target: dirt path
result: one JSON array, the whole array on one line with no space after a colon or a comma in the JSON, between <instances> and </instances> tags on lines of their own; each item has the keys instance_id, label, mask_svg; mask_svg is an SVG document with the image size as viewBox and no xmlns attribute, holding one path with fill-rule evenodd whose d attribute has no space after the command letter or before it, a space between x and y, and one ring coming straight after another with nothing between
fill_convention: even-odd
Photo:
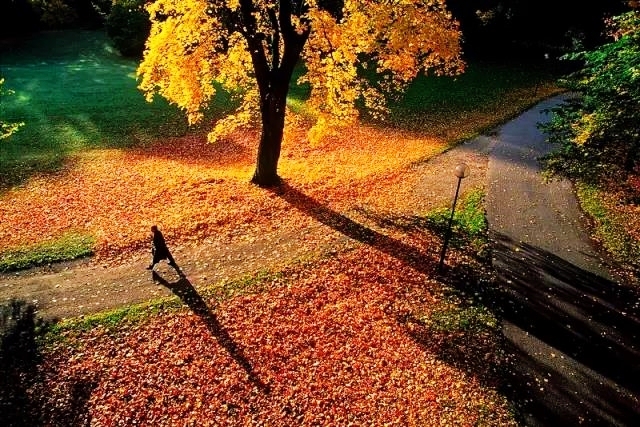
<instances>
[{"instance_id":1,"label":"dirt path","mask_svg":"<svg viewBox=\"0 0 640 427\"><path fill-rule=\"evenodd\" d=\"M145 269L151 260L150 255L139 257L123 265L111 266L97 264L90 261L63 264L55 267L49 271L40 269L0 276L0 301L16 297L36 304L40 315L47 318L68 318L115 308L132 303L139 303L156 297L170 296L172 292L168 288L158 285L152 280L151 273ZM196 288L239 278L264 270L277 269L297 260L310 256L315 252L330 249L332 245L340 245L345 241L336 233L319 226L294 233L281 234L277 232L259 236L249 242L244 239L239 243L227 241L208 241L196 246L174 248L173 254L180 267ZM155 269L170 281L177 273L162 261ZM304 242L307 238L319 242L312 252Z\"/></svg>"}]
</instances>

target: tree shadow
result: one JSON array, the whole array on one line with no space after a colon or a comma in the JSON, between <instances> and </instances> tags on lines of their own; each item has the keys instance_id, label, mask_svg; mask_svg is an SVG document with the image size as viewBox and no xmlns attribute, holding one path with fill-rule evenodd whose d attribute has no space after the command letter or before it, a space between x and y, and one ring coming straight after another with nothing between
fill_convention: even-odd
<instances>
[{"instance_id":1,"label":"tree shadow","mask_svg":"<svg viewBox=\"0 0 640 427\"><path fill-rule=\"evenodd\" d=\"M287 202L296 209L308 215L316 220L349 238L372 247L403 262L407 265L419 272L427 274L433 273L436 267L435 260L435 252L422 250L374 230L353 220L342 214L331 209L286 183L282 182L278 187L268 189Z\"/></svg>"},{"instance_id":2,"label":"tree shadow","mask_svg":"<svg viewBox=\"0 0 640 427\"><path fill-rule=\"evenodd\" d=\"M450 269L445 269L446 276L441 276L437 269L436 253L440 247L433 251L426 251L392 238L356 222L349 218L322 205L312 198L284 183L273 191L297 209L350 238L375 248L397 259L420 273L446 281L455 281L458 286L446 289L444 293L458 294L457 287L465 292L469 292L469 283L481 282L483 277L477 267L457 277ZM472 373L479 381L491 387L496 387L501 381L502 366L497 365L502 355L498 353L502 345L500 334L481 325L473 325L469 330L447 331L436 332L426 327L420 320L410 316L399 316L395 320L407 326L408 332L416 342L446 362L462 370ZM361 211L362 214L379 226L408 233L413 233L426 230L434 232L445 232L440 223L419 216L383 217L370 212ZM468 244L468 240L463 233L457 233L459 246ZM465 302L460 304L460 311L475 309Z\"/></svg>"},{"instance_id":3,"label":"tree shadow","mask_svg":"<svg viewBox=\"0 0 640 427\"><path fill-rule=\"evenodd\" d=\"M253 367L248 359L245 355L243 349L236 344L233 339L218 320L216 316L212 313L204 299L198 293L189 280L182 274L178 281L170 282L158 274L154 270L152 273L153 280L168 288L204 322L212 334L220 344L247 374L250 381L261 391L266 394L270 392L269 386L262 382L254 371Z\"/></svg>"},{"instance_id":4,"label":"tree shadow","mask_svg":"<svg viewBox=\"0 0 640 427\"><path fill-rule=\"evenodd\" d=\"M368 219L373 221L376 225L384 228L397 230L406 233L413 233L427 230L439 236L444 236L449 228L449 223L450 207L441 209L434 209L433 215L383 215L361 208L357 208L356 211ZM451 238L449 243L451 248L459 248L472 243L475 237L481 237L467 234L465 231L465 226L457 214L451 222Z\"/></svg>"},{"instance_id":5,"label":"tree shadow","mask_svg":"<svg viewBox=\"0 0 640 427\"><path fill-rule=\"evenodd\" d=\"M0 425L11 426L71 425L76 426L90 425L91 419L88 409L88 402L96 383L81 379L71 379L70 384L70 393L66 396L51 396L51 390L44 389L43 374L40 368L42 357L37 341L37 335L50 326L52 322L45 321L37 317L36 306L21 300L12 300L0 306ZM50 404L53 398L55 405Z\"/></svg>"},{"instance_id":6,"label":"tree shadow","mask_svg":"<svg viewBox=\"0 0 640 427\"><path fill-rule=\"evenodd\" d=\"M41 358L36 342L36 331L37 323L34 306L23 301L13 300L7 304L0 307L0 411L3 419L2 425L39 425L39 411L27 391L39 380L38 368Z\"/></svg>"},{"instance_id":7,"label":"tree shadow","mask_svg":"<svg viewBox=\"0 0 640 427\"><path fill-rule=\"evenodd\" d=\"M497 233L491 233L495 281L490 285L470 289L459 278L475 274L467 266L460 266L452 270L446 280L451 286L473 294L502 318L502 330L509 362L504 389L520 407L526 425L551 425L630 426L637 425L640 418L640 349L637 344L640 333L640 290L605 279L582 269L548 252Z\"/></svg>"},{"instance_id":8,"label":"tree shadow","mask_svg":"<svg viewBox=\"0 0 640 427\"><path fill-rule=\"evenodd\" d=\"M471 373L484 383L498 387L520 407L525 423L529 425L576 425L580 423L592 426L635 426L640 418L640 369L637 339L640 332L640 292L636 289L601 278L545 251L522 243L518 244L499 234L491 234L493 266L476 263L459 263L437 275L435 261L431 254L366 227L327 207L284 182L272 191L297 209L350 238L373 247L405 263L420 272L437 277L451 288L450 292L464 296L470 306L482 304L502 319L502 335L485 343L481 342L485 337L470 333L460 335L452 344L416 333L414 339L438 353L443 360ZM431 226L418 218L409 218L406 224L395 221L380 223L409 231ZM485 354L490 357L478 362ZM413 319L398 319L407 323Z\"/></svg>"}]
</instances>

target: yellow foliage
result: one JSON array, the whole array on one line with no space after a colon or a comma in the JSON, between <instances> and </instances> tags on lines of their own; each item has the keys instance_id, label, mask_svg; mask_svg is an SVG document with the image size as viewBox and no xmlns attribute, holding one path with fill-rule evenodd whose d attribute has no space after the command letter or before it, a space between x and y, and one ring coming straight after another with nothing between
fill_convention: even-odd
<instances>
[{"instance_id":1,"label":"yellow foliage","mask_svg":"<svg viewBox=\"0 0 640 427\"><path fill-rule=\"evenodd\" d=\"M590 138L594 130L599 128L598 120L596 115L592 113L583 116L576 125L573 126L574 130L576 133L575 138L575 142L580 145L585 144Z\"/></svg>"},{"instance_id":2,"label":"yellow foliage","mask_svg":"<svg viewBox=\"0 0 640 427\"><path fill-rule=\"evenodd\" d=\"M241 126L257 122L260 118L260 102L274 95L279 79L291 79L292 67L283 68L284 57L301 39L304 46L299 58L304 61L306 73L298 80L310 84L311 92L307 107L315 121L308 134L312 142L321 140L332 128L352 125L360 114L356 106L360 102L376 115L381 116L386 112L384 93L402 90L418 73L430 70L441 75L462 72L464 65L460 58L459 31L457 23L446 9L444 0L401 0L390 2L359 0L346 0L341 11L326 11L314 0L287 5L272 0L222 0L211 2L204 0L157 0L147 7L153 24L143 60L138 68L139 86L150 101L156 92L186 111L191 124L203 119L203 112L216 92L213 84L216 80L228 90L241 98L240 106L233 115L218 122L208 138L213 141ZM381 77L375 80L367 70L376 71Z\"/></svg>"}]
</instances>

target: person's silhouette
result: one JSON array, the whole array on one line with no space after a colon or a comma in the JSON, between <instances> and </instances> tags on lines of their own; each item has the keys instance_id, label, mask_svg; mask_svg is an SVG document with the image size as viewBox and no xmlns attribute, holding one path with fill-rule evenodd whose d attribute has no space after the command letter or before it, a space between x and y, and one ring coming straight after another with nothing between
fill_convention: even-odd
<instances>
[{"instance_id":1,"label":"person's silhouette","mask_svg":"<svg viewBox=\"0 0 640 427\"><path fill-rule=\"evenodd\" d=\"M156 225L151 226L152 238L152 253L153 257L152 262L147 268L149 270L153 270L156 264L162 260L166 259L171 266L180 274L181 272L177 265L168 248L166 242L162 233Z\"/></svg>"}]
</instances>

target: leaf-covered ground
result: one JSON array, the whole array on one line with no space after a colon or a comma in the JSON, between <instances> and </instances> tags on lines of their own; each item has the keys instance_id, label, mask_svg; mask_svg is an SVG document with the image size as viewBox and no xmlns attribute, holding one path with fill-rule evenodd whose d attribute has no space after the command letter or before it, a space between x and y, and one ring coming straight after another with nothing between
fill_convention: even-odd
<instances>
[{"instance_id":1,"label":"leaf-covered ground","mask_svg":"<svg viewBox=\"0 0 640 427\"><path fill-rule=\"evenodd\" d=\"M201 134L156 143L145 148L126 150L96 150L77 155L60 174L35 177L22 186L13 188L1 195L0 214L0 251L60 237L70 232L92 235L96 241L95 250L99 258L126 258L148 245L148 229L151 224L158 224L172 241L196 241L212 235L238 234L241 239L250 232L305 226L292 217L287 203L276 195L247 184L252 172L257 134L239 132L234 139L214 145L207 144ZM302 129L289 135L281 161L280 174L289 180L290 184L322 204L337 209L345 208L374 189L389 184L389 179L396 175L401 167L434 154L444 148L444 141L424 136L410 136L373 129L357 128L351 131L352 138L338 138L319 147L310 147ZM389 195L391 202L401 195L393 193Z\"/></svg>"},{"instance_id":2,"label":"leaf-covered ground","mask_svg":"<svg viewBox=\"0 0 640 427\"><path fill-rule=\"evenodd\" d=\"M262 190L247 183L252 170L254 134L240 134L227 144L209 145L196 136L128 151L105 150L80 154L58 175L37 177L3 195L1 237L8 244L18 245L78 229L96 236L98 259L125 259L148 247L148 225L157 222L173 242L223 238L251 241L258 233L302 230L318 222L363 243L307 266L289 269L281 277L258 286L259 291L224 300L202 300L189 280L161 282L182 299L187 309L151 315L141 324L124 323L114 331L101 327L70 337L43 353L36 380L26 391L31 402L38 402L38 417L48 424L91 422L102 425L516 425L508 401L497 392L503 353L491 328L478 332L454 326L452 330L430 329L428 320L434 311L441 312L451 305L445 286L433 279L440 238L424 229L416 230L409 224L386 222L395 214L423 212L438 198L423 201L415 190L421 166L406 170L405 166L443 150L443 141L418 135L399 135L370 128L355 128L349 138L340 138L323 147L310 147L307 143L286 145L280 169L287 183L276 191ZM449 201L452 182L442 200ZM288 138L304 138L301 130Z\"/></svg>"},{"instance_id":3,"label":"leaf-covered ground","mask_svg":"<svg viewBox=\"0 0 640 427\"><path fill-rule=\"evenodd\" d=\"M272 192L248 184L254 164L256 133L242 131L218 145L209 145L202 134L147 143L136 148L83 151L69 158L62 171L34 177L0 194L0 252L76 233L93 237L97 261L117 263L148 251L149 225L158 224L172 244L252 241L259 235L296 233L320 223L363 244L264 284L259 291L218 302L201 300L189 279L163 284L181 297L189 309L149 316L141 325L124 323L116 331L99 328L71 337L43 353L36 380L27 391L45 425L91 423L100 425L514 425L508 402L497 391L502 354L492 330L434 329L429 326L432 312L443 313L452 304L443 285L433 279L440 238L425 230L412 234L410 221L434 207L450 202L454 181L426 183L418 162L446 149L447 144L496 120L493 113L481 112L476 115L452 117L454 124L420 123L421 132L357 125L313 148L306 140L304 126L289 126L279 169L287 184ZM312 248L318 243L311 239L303 243Z\"/></svg>"},{"instance_id":4,"label":"leaf-covered ground","mask_svg":"<svg viewBox=\"0 0 640 427\"><path fill-rule=\"evenodd\" d=\"M64 342L46 353L40 370L42 381L28 392L41 402L43 420L52 425L70 417L79 423L91 419L92 425L369 425L516 425L506 399L495 391L502 361L494 335L468 331L444 332L429 329L427 319L446 304L447 296L441 284L429 278L429 270L406 258L401 241L381 239L379 248L364 246L306 268L290 269L286 274L263 285L262 290L216 303L199 298L187 280L166 284L179 294L189 309L148 318L143 324L123 325L114 330L99 327L79 335L70 334ZM467 335L468 348L459 345L454 355L444 350L445 342L456 335ZM471 359L482 359L483 371Z\"/></svg>"}]
</instances>

